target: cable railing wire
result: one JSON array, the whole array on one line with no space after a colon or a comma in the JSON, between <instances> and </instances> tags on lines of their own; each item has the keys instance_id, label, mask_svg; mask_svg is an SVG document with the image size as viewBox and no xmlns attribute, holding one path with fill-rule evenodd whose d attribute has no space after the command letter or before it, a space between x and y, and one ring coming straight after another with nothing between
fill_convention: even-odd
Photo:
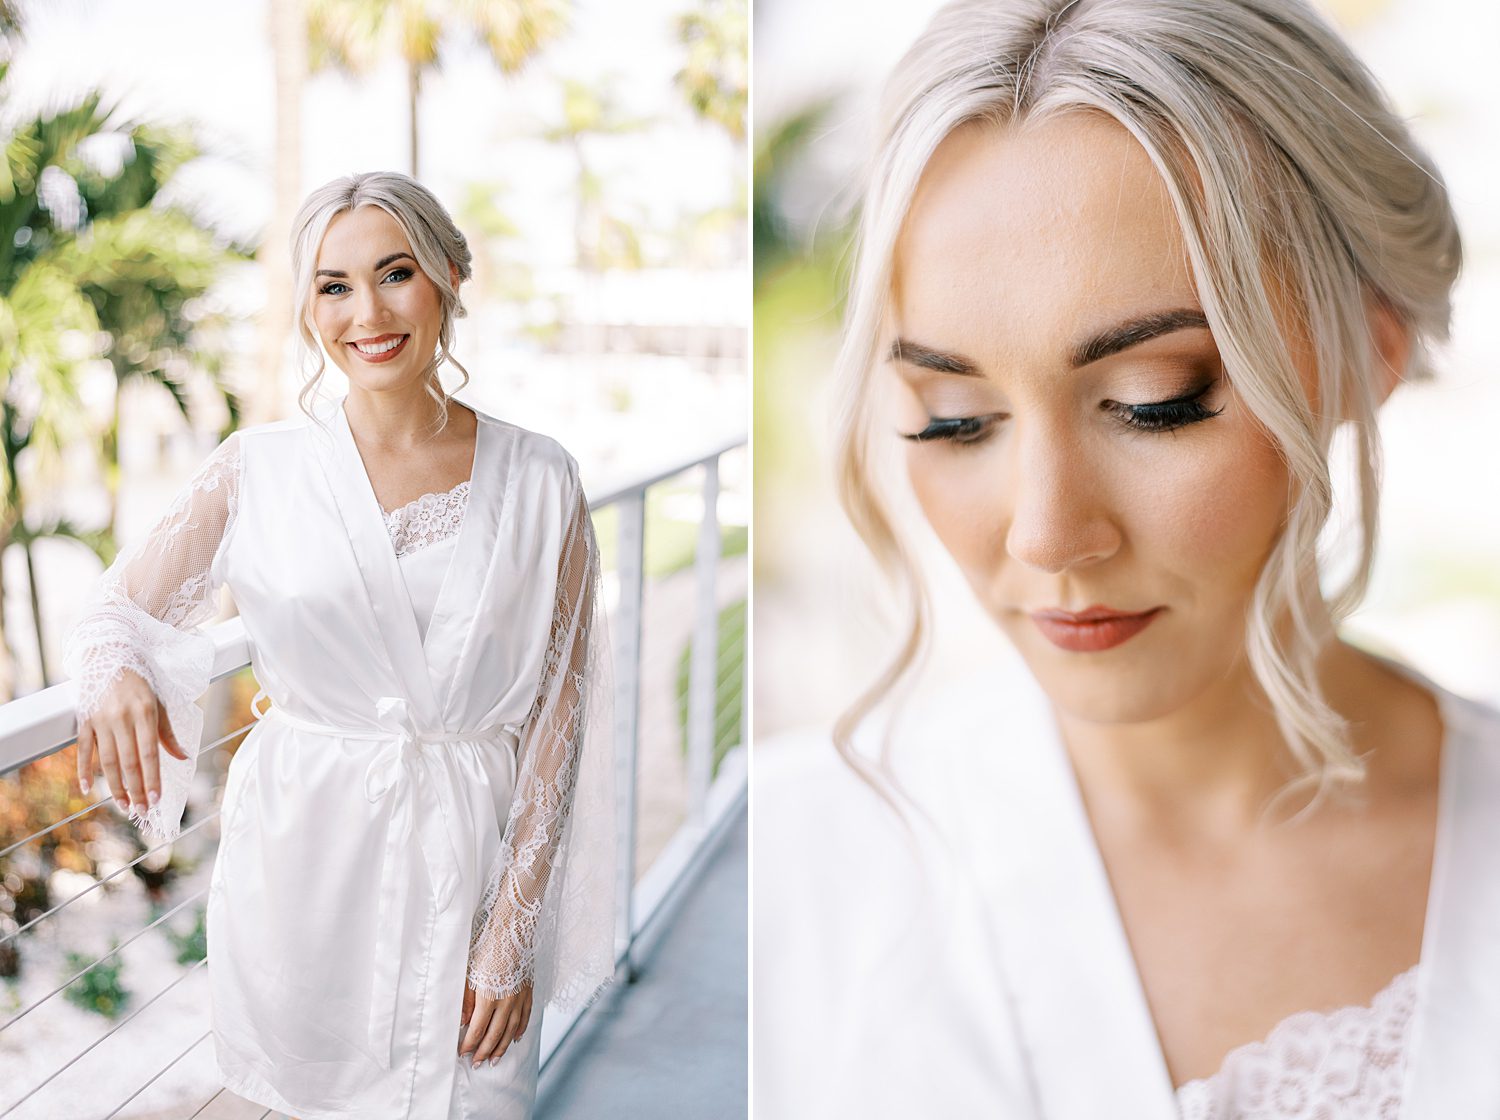
<instances>
[{"instance_id":1,"label":"cable railing wire","mask_svg":"<svg viewBox=\"0 0 1500 1120\"><path fill-rule=\"evenodd\" d=\"M207 963L209 957L205 956L188 967L176 978L121 1020L83 1050L65 1063L0 1114L0 1118L7 1116L68 1069L129 1023L138 1015Z\"/></svg>"},{"instance_id":2,"label":"cable railing wire","mask_svg":"<svg viewBox=\"0 0 1500 1120\"><path fill-rule=\"evenodd\" d=\"M49 917L61 911L83 897L131 868L156 852L177 842L173 840L163 842L149 849L103 878L97 880L68 899L0 938L0 945L4 945L7 941L18 937L32 927ZM209 814L195 823L181 830L178 840L188 835L220 816L220 809L216 808Z\"/></svg>"},{"instance_id":3,"label":"cable railing wire","mask_svg":"<svg viewBox=\"0 0 1500 1120\"><path fill-rule=\"evenodd\" d=\"M99 800L33 834L14 843L0 851L0 860L32 841L40 838L106 804L113 800L113 795L107 795ZM213 743L201 749L197 757L201 758L224 744L230 739L252 728L254 724L254 720L230 732ZM75 738L57 749L63 750L77 742Z\"/></svg>"},{"instance_id":4,"label":"cable railing wire","mask_svg":"<svg viewBox=\"0 0 1500 1120\"><path fill-rule=\"evenodd\" d=\"M157 1072L134 1092L105 1116L103 1120L109 1120L116 1115L128 1104L148 1088L204 1040L212 1035L212 1028L202 1034Z\"/></svg>"},{"instance_id":5,"label":"cable railing wire","mask_svg":"<svg viewBox=\"0 0 1500 1120\"><path fill-rule=\"evenodd\" d=\"M119 944L84 968L67 979L57 987L21 1011L0 1027L0 1035L31 1011L64 990L72 983L122 950L150 930L170 918L189 904L197 900L208 891L206 887L192 894L139 930L125 941Z\"/></svg>"}]
</instances>

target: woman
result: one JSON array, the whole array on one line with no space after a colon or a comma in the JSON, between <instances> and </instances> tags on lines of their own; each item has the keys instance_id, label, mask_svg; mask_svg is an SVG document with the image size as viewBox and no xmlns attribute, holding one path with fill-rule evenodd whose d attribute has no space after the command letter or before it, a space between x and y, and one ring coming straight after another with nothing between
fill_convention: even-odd
<instances>
[{"instance_id":1,"label":"woman","mask_svg":"<svg viewBox=\"0 0 1500 1120\"><path fill-rule=\"evenodd\" d=\"M864 205L841 358L840 493L857 529L909 590L913 621L899 659L834 729L834 752L761 751L756 765L756 1100L762 1117L1472 1117L1500 1115L1500 879L1490 869L1500 834L1500 714L1342 640L1336 626L1363 594L1376 537L1378 406L1399 382L1425 374L1427 342L1445 337L1461 246L1442 183L1370 76L1330 28L1298 0L957 0L940 12L891 77ZM919 710L884 707L926 643L926 586L914 560L922 544L876 477L891 466L1028 674L988 665ZM1329 447L1346 427L1355 453L1360 544L1351 580L1329 602L1320 585L1317 539L1333 508Z\"/></svg>"},{"instance_id":2,"label":"woman","mask_svg":"<svg viewBox=\"0 0 1500 1120\"><path fill-rule=\"evenodd\" d=\"M375 172L336 180L312 193L297 216L292 239L299 334L311 354L325 353L348 378L348 394L324 413L244 429L225 439L146 538L111 564L66 651L79 691L79 778L84 791L100 765L118 802L157 839L177 836L203 722L193 701L210 682L214 643L193 628L214 616L220 586L230 588L249 638L259 720L232 759L206 916L216 1052L225 1085L244 1097L303 1118L529 1117L534 1103L542 1007L583 1004L613 975L613 800L607 712L607 656L595 539L575 460L555 441L459 404L439 384L471 259L464 239L436 197L408 176ZM301 396L305 411L326 367L321 357Z\"/></svg>"}]
</instances>

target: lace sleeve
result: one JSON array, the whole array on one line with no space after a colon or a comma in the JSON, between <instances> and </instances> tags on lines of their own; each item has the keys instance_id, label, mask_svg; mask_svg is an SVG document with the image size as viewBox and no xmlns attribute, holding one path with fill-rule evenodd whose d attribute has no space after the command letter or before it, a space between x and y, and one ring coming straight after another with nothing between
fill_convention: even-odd
<instances>
[{"instance_id":1,"label":"lace sleeve","mask_svg":"<svg viewBox=\"0 0 1500 1120\"><path fill-rule=\"evenodd\" d=\"M117 555L92 588L79 621L67 638L63 657L65 670L77 683L76 713L80 722L97 711L111 686L129 668L146 681L166 710L175 737L188 758L184 761L160 752L161 797L147 812L133 806L129 817L148 835L164 841L178 837L188 788L196 766L204 716L195 702L210 683L214 656L213 640L194 628L214 617L217 607L216 558L234 525L238 502L241 460L238 434L231 434L203 463L146 536Z\"/></svg>"},{"instance_id":2,"label":"lace sleeve","mask_svg":"<svg viewBox=\"0 0 1500 1120\"><path fill-rule=\"evenodd\" d=\"M475 990L494 998L515 993L530 982L536 1008L552 1003L564 1010L586 1004L614 977L615 835L613 730L610 719L610 658L600 587L598 548L584 495L575 478L569 495L550 640L535 702L521 735L516 789L500 848L473 923L468 978Z\"/></svg>"}]
</instances>

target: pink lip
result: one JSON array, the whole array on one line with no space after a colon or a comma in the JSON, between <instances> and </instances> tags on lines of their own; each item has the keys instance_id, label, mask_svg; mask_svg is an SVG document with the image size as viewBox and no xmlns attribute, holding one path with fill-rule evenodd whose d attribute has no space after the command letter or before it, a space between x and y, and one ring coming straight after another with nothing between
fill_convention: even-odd
<instances>
[{"instance_id":1,"label":"pink lip","mask_svg":"<svg viewBox=\"0 0 1500 1120\"><path fill-rule=\"evenodd\" d=\"M369 363L379 363L390 361L403 352L410 336L398 334L386 334L375 338L356 340L367 345L387 341L393 338L402 338L402 342L390 350L379 354L372 355L361 352L355 342L346 344L352 352L363 361Z\"/></svg>"},{"instance_id":2,"label":"pink lip","mask_svg":"<svg viewBox=\"0 0 1500 1120\"><path fill-rule=\"evenodd\" d=\"M1092 606L1080 612L1049 610L1031 612L1030 616L1044 636L1060 648L1073 652L1099 652L1120 645L1144 629L1165 607L1157 607L1145 612L1130 614L1102 606Z\"/></svg>"}]
</instances>

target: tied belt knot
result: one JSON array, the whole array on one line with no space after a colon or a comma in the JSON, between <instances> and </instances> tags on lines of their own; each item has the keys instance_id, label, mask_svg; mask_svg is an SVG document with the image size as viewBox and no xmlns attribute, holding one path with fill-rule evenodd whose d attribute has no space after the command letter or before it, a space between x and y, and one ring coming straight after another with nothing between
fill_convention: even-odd
<instances>
[{"instance_id":1,"label":"tied belt knot","mask_svg":"<svg viewBox=\"0 0 1500 1120\"><path fill-rule=\"evenodd\" d=\"M391 816L382 856L369 1031L370 1046L381 1069L392 1069L399 971L404 955L419 948L409 933L418 928L409 912L410 878L401 858L415 838L428 870L437 912L446 911L460 887L464 868L460 853L472 847L472 836L454 831L458 820L452 804L452 783L433 779L443 766L428 748L443 743L504 743L503 755L511 762L512 796L514 791L516 730L506 723L471 731L419 729L405 697L380 696L375 704L375 726L340 727L303 719L275 705L264 711L258 706L266 694L262 688L250 705L256 720L270 718L305 731L347 739L370 740L380 743L365 771L364 794L372 804L391 797Z\"/></svg>"}]
</instances>

